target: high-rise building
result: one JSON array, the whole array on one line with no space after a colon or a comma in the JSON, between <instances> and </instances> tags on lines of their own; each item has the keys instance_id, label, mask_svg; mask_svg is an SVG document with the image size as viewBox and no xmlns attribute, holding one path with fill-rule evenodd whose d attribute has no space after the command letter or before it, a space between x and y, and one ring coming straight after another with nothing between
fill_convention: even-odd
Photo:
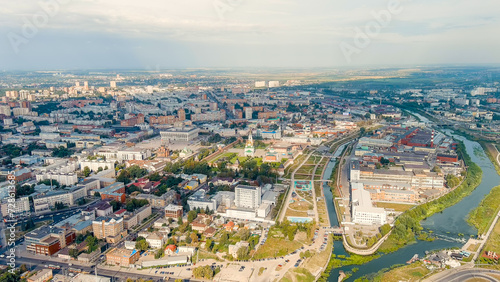
<instances>
[{"instance_id":1,"label":"high-rise building","mask_svg":"<svg viewBox=\"0 0 500 282\"><path fill-rule=\"evenodd\" d=\"M80 82L76 81L78 82L75 82L75 86L78 87L80 87Z\"/></svg>"},{"instance_id":2,"label":"high-rise building","mask_svg":"<svg viewBox=\"0 0 500 282\"><path fill-rule=\"evenodd\" d=\"M252 107L246 107L244 108L245 114L245 119L249 120L252 119L253 109Z\"/></svg>"},{"instance_id":3,"label":"high-rise building","mask_svg":"<svg viewBox=\"0 0 500 282\"><path fill-rule=\"evenodd\" d=\"M255 82L255 86L256 88L265 87L266 85L266 81L257 81Z\"/></svg>"},{"instance_id":4,"label":"high-rise building","mask_svg":"<svg viewBox=\"0 0 500 282\"><path fill-rule=\"evenodd\" d=\"M186 118L186 114L184 109L179 109L178 112L179 121L184 121Z\"/></svg>"},{"instance_id":5,"label":"high-rise building","mask_svg":"<svg viewBox=\"0 0 500 282\"><path fill-rule=\"evenodd\" d=\"M280 82L278 81L269 81L269 88L275 87L279 87L280 86Z\"/></svg>"},{"instance_id":6,"label":"high-rise building","mask_svg":"<svg viewBox=\"0 0 500 282\"><path fill-rule=\"evenodd\" d=\"M117 86L116 81L110 81L110 87L112 88L116 88Z\"/></svg>"},{"instance_id":7,"label":"high-rise building","mask_svg":"<svg viewBox=\"0 0 500 282\"><path fill-rule=\"evenodd\" d=\"M257 209L261 203L261 187L257 187L244 185L237 185L235 188L235 203L236 207L241 208Z\"/></svg>"},{"instance_id":8,"label":"high-rise building","mask_svg":"<svg viewBox=\"0 0 500 282\"><path fill-rule=\"evenodd\" d=\"M84 81L84 90L89 90L89 86L88 81Z\"/></svg>"},{"instance_id":9,"label":"high-rise building","mask_svg":"<svg viewBox=\"0 0 500 282\"><path fill-rule=\"evenodd\" d=\"M94 235L97 239L111 239L112 242L114 238L119 238L124 228L123 218L121 217L116 218L112 217L97 217L92 223L92 227Z\"/></svg>"}]
</instances>

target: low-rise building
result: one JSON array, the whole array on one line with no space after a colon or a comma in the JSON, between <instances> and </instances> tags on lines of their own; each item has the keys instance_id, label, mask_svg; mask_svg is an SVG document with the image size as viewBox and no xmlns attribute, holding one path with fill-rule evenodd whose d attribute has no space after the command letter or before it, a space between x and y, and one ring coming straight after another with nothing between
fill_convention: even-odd
<instances>
[{"instance_id":1,"label":"low-rise building","mask_svg":"<svg viewBox=\"0 0 500 282\"><path fill-rule=\"evenodd\" d=\"M125 267L128 267L135 263L140 257L140 252L136 250L131 250L115 248L106 254L106 259L108 264L117 265Z\"/></svg>"},{"instance_id":2,"label":"low-rise building","mask_svg":"<svg viewBox=\"0 0 500 282\"><path fill-rule=\"evenodd\" d=\"M74 242L76 236L74 232L61 228L45 225L26 234L25 236L26 250L31 253L41 255L51 256L68 245Z\"/></svg>"},{"instance_id":3,"label":"low-rise building","mask_svg":"<svg viewBox=\"0 0 500 282\"><path fill-rule=\"evenodd\" d=\"M183 207L178 205L168 204L170 205L166 206L164 210L166 219L167 218L172 218L176 219L183 216Z\"/></svg>"},{"instance_id":4,"label":"low-rise building","mask_svg":"<svg viewBox=\"0 0 500 282\"><path fill-rule=\"evenodd\" d=\"M49 281L53 276L53 274L52 269L42 269L42 270L36 273L36 274L29 277L28 277L27 281L30 282L42 282Z\"/></svg>"}]
</instances>

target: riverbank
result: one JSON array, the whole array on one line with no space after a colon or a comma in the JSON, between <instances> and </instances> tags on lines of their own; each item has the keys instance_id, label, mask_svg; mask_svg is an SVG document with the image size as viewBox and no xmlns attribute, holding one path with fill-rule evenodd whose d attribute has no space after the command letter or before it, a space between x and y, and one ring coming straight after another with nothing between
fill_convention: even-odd
<instances>
[{"instance_id":1,"label":"riverbank","mask_svg":"<svg viewBox=\"0 0 500 282\"><path fill-rule=\"evenodd\" d=\"M472 210L467 219L467 222L478 230L478 235L484 234L489 228L494 217L498 212L500 208L499 204L500 202L500 186L496 186L491 190L489 194L484 197L479 206Z\"/></svg>"},{"instance_id":2,"label":"riverbank","mask_svg":"<svg viewBox=\"0 0 500 282\"><path fill-rule=\"evenodd\" d=\"M496 170L499 175L500 175L500 164L498 159L498 155L499 153L497 149L496 145L489 142L483 141L478 141L478 142L482 147L488 157L495 167Z\"/></svg>"},{"instance_id":3,"label":"riverbank","mask_svg":"<svg viewBox=\"0 0 500 282\"><path fill-rule=\"evenodd\" d=\"M415 237L419 235L423 229L419 221L424 220L436 213L440 212L447 208L456 204L471 193L481 182L482 176L482 171L480 167L473 162L467 153L464 144L460 142L457 148L457 152L467 167L466 179L456 188L452 191L430 202L425 203L407 211L400 215L394 224L393 231L387 240L379 247L379 252L388 253L393 252L407 245L416 241Z\"/></svg>"}]
</instances>

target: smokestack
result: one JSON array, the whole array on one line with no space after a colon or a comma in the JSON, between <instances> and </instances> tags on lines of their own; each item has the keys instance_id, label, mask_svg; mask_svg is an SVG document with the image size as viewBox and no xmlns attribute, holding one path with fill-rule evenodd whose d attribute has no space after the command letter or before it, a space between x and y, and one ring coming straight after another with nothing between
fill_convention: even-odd
<instances>
[{"instance_id":1,"label":"smokestack","mask_svg":"<svg viewBox=\"0 0 500 282\"><path fill-rule=\"evenodd\" d=\"M434 130L432 130L431 141L431 148L434 147L434 132L435 134Z\"/></svg>"}]
</instances>

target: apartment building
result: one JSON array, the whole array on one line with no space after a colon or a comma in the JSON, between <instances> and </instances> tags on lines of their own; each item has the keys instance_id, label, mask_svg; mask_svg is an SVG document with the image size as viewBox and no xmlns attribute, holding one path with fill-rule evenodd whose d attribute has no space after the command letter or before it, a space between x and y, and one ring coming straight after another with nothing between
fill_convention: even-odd
<instances>
[{"instance_id":1,"label":"apartment building","mask_svg":"<svg viewBox=\"0 0 500 282\"><path fill-rule=\"evenodd\" d=\"M30 208L29 199L28 197L21 197L17 199L16 199L14 203L10 203L6 200L8 199L3 199L1 205L1 212L4 218L10 216L8 215L25 214L29 212L30 212Z\"/></svg>"},{"instance_id":2,"label":"apartment building","mask_svg":"<svg viewBox=\"0 0 500 282\"><path fill-rule=\"evenodd\" d=\"M92 221L92 226L93 232L95 237L99 239L106 239L106 241L113 243L118 241L123 233L124 229L124 222L123 218L119 217L99 217Z\"/></svg>"}]
</instances>

